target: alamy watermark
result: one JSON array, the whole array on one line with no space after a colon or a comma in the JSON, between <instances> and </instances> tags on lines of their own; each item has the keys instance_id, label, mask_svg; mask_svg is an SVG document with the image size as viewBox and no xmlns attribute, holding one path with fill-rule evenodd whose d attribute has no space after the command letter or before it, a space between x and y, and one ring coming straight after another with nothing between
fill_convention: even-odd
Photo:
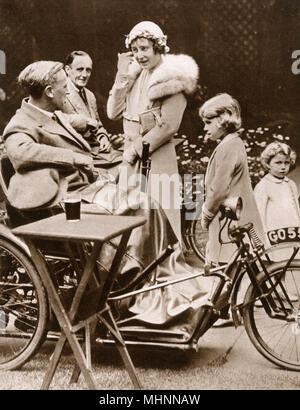
<instances>
[{"instance_id":1,"label":"alamy watermark","mask_svg":"<svg viewBox=\"0 0 300 410\"><path fill-rule=\"evenodd\" d=\"M291 58L296 61L292 62L291 70L294 75L298 75L300 72L300 50L293 50Z\"/></svg>"},{"instance_id":2,"label":"alamy watermark","mask_svg":"<svg viewBox=\"0 0 300 410\"><path fill-rule=\"evenodd\" d=\"M6 327L6 313L2 310L0 310L0 334L1 334L5 333Z\"/></svg>"},{"instance_id":3,"label":"alamy watermark","mask_svg":"<svg viewBox=\"0 0 300 410\"><path fill-rule=\"evenodd\" d=\"M6 56L4 51L0 50L0 74L6 74Z\"/></svg>"},{"instance_id":4,"label":"alamy watermark","mask_svg":"<svg viewBox=\"0 0 300 410\"><path fill-rule=\"evenodd\" d=\"M100 188L94 199L94 202L111 213L118 214L124 213L128 210L147 209L178 209L182 211L186 220L198 219L200 216L204 199L204 174L186 174L182 175L175 173L172 175L151 173L148 179L143 175L138 173L129 175L127 167L121 167L118 181L110 174L101 174L95 184ZM146 187L143 193L142 187Z\"/></svg>"}]
</instances>

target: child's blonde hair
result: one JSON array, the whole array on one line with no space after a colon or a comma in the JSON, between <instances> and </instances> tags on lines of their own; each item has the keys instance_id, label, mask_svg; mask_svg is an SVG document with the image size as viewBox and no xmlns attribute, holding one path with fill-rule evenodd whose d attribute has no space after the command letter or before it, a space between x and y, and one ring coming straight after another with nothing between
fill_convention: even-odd
<instances>
[{"instance_id":1,"label":"child's blonde hair","mask_svg":"<svg viewBox=\"0 0 300 410\"><path fill-rule=\"evenodd\" d=\"M278 154L282 154L287 156L290 158L291 166L294 166L296 162L297 156L296 152L288 145L284 143L278 141L268 144L267 146L261 154L260 160L263 167L267 170L269 170L269 164L273 157L274 157Z\"/></svg>"},{"instance_id":2,"label":"child's blonde hair","mask_svg":"<svg viewBox=\"0 0 300 410\"><path fill-rule=\"evenodd\" d=\"M221 122L221 126L228 132L233 132L237 130L241 127L242 122L241 117L241 111L239 103L233 97L226 93L218 94L205 102L199 109L199 114L202 119L206 118L208 119L216 117L222 116Z\"/></svg>"}]
</instances>

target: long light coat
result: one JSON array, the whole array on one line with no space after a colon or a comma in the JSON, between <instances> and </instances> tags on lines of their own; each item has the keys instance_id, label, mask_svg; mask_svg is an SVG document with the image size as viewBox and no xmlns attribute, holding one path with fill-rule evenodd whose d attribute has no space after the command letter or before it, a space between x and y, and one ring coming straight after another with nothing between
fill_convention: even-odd
<instances>
[{"instance_id":1,"label":"long light coat","mask_svg":"<svg viewBox=\"0 0 300 410\"><path fill-rule=\"evenodd\" d=\"M178 131L186 105L185 93L192 93L195 88L198 76L198 66L191 57L184 55L165 55L161 63L151 73L147 70L141 70L137 63L132 63L128 76L120 82L117 77L109 96L107 107L107 114L110 119L118 119L123 117L123 125L125 136L125 150L132 145L141 156L142 142L150 143L151 163L151 196L159 202L164 210L178 239L181 240L179 197L179 182L177 161L173 138L174 134ZM139 119L139 114L154 106L160 106L161 124L157 124L148 132L144 135L141 134ZM163 194L154 188L153 179L155 173L158 177L163 174L172 178L175 184L169 184L168 189L162 189Z\"/></svg>"},{"instance_id":2,"label":"long light coat","mask_svg":"<svg viewBox=\"0 0 300 410\"><path fill-rule=\"evenodd\" d=\"M237 132L226 136L218 145L212 154L208 165L205 177L205 208L215 216L209 226L209 240L207 250L207 254L208 262L227 262L230 257L236 248L236 245L232 244L221 245L219 241L219 233L221 225L219 219L220 214L219 207L226 198L240 196L243 201L243 209L239 223L241 225L250 222L254 224L255 229L262 240L264 239L262 223L260 218L251 184L248 167L246 151L243 143ZM228 241L227 230L225 227L221 240Z\"/></svg>"},{"instance_id":3,"label":"long light coat","mask_svg":"<svg viewBox=\"0 0 300 410\"><path fill-rule=\"evenodd\" d=\"M254 192L257 204L261 217L264 228L266 234L270 231L281 228L292 227L300 227L300 212L298 198L298 190L295 182L287 177L280 179L274 177L270 174L266 174L254 188ZM287 249L281 249L271 253L273 260L280 260L288 258L291 256L291 250ZM267 240L268 246L269 244L268 238Z\"/></svg>"}]
</instances>

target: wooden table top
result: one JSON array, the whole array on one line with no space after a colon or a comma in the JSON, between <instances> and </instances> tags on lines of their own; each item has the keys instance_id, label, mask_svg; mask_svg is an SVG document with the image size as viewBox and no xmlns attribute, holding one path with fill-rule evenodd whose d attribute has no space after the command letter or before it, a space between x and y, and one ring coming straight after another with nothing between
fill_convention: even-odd
<instances>
[{"instance_id":1,"label":"wooden table top","mask_svg":"<svg viewBox=\"0 0 300 410\"><path fill-rule=\"evenodd\" d=\"M12 232L18 236L29 237L35 239L65 240L84 241L96 241L105 242L125 232L130 229L143 225L146 221L146 217L130 216L125 216L107 215L92 213L81 213L81 221L71 222L67 221L65 213L62 213L57 215L14 228Z\"/></svg>"}]
</instances>

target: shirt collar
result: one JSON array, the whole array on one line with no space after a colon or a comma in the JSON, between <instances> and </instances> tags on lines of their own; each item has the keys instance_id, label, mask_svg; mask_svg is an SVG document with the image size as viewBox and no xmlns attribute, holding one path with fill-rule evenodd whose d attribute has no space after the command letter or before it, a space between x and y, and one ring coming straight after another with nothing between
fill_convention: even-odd
<instances>
[{"instance_id":1,"label":"shirt collar","mask_svg":"<svg viewBox=\"0 0 300 410\"><path fill-rule=\"evenodd\" d=\"M218 145L218 147L231 140L237 137L239 137L239 133L235 132L234 133L228 134L224 137Z\"/></svg>"},{"instance_id":2,"label":"shirt collar","mask_svg":"<svg viewBox=\"0 0 300 410\"><path fill-rule=\"evenodd\" d=\"M29 99L27 102L26 100L27 104L28 104L44 114L51 118L53 117L53 112L52 112L42 109L39 107L31 103L30 103Z\"/></svg>"},{"instance_id":3,"label":"shirt collar","mask_svg":"<svg viewBox=\"0 0 300 410\"><path fill-rule=\"evenodd\" d=\"M275 177L269 173L267 174L266 174L265 178L271 182L279 184L285 182L289 182L288 176L287 178L286 176L282 179L280 179Z\"/></svg>"}]
</instances>

